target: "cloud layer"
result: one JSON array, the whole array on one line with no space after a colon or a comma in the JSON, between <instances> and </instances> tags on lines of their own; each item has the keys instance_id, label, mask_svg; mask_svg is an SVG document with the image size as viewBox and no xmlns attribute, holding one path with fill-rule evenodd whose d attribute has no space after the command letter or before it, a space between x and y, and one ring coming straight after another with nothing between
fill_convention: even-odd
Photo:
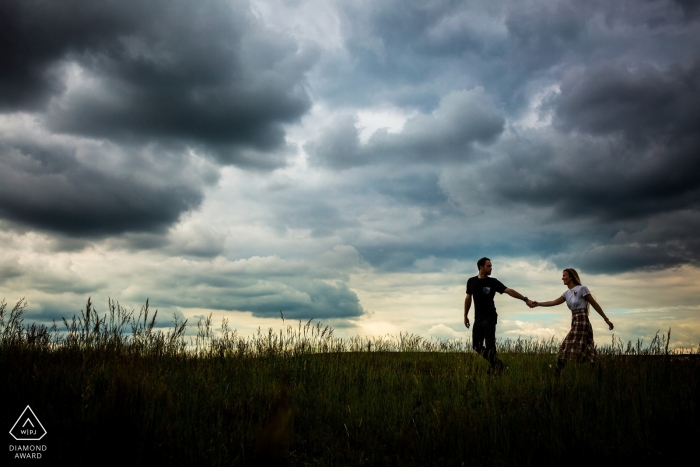
<instances>
[{"instance_id":1,"label":"cloud layer","mask_svg":"<svg viewBox=\"0 0 700 467\"><path fill-rule=\"evenodd\" d=\"M102 2L91 6L80 1L56 2L2 2L2 69L0 73L0 109L4 123L0 143L3 183L0 204L2 216L27 226L73 235L105 235L125 232L161 230L175 223L181 214L201 205L204 188L217 180L216 165L235 165L264 170L285 166L288 149L282 124L298 120L311 106L305 84L305 74L317 56L313 45L304 46L289 36L264 26L245 2L210 1L200 5L189 2ZM32 121L17 131L18 122Z\"/></svg>"},{"instance_id":2,"label":"cloud layer","mask_svg":"<svg viewBox=\"0 0 700 467\"><path fill-rule=\"evenodd\" d=\"M232 310L257 316L327 317L347 323L368 319L394 299L365 301L373 285L357 278L443 275L441 280L463 283L478 257L514 258L551 269L576 266L590 279L695 270L700 262L700 131L700 10L691 2L667 0L636 1L506 0L468 2L275 0L115 2L7 2L0 5L0 220L8 246L0 252L3 291L36 290L48 304L62 287L77 295L95 289L138 301L148 296L170 309ZM119 272L118 286L110 286L109 272L94 272L89 282L74 276L98 255L111 262L121 255L140 267ZM442 316L423 330L437 336L452 336L458 325ZM26 265L61 257L52 274L33 273ZM512 329L555 329L544 325L519 326ZM392 286L403 292L411 288L398 280Z\"/></svg>"}]
</instances>

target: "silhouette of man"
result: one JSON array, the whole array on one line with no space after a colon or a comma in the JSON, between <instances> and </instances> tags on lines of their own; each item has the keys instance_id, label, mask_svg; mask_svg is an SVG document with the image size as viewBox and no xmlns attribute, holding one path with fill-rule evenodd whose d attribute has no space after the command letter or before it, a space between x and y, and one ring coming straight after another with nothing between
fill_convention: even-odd
<instances>
[{"instance_id":1,"label":"silhouette of man","mask_svg":"<svg viewBox=\"0 0 700 467\"><path fill-rule=\"evenodd\" d=\"M522 300L530 306L534 303L513 289L508 288L495 278L490 277L492 270L492 264L490 258L484 257L477 261L478 275L467 280L466 295L464 306L464 325L470 329L470 322L468 316L473 298L475 307L475 314L472 332L472 348L490 363L489 374L502 372L506 367L497 356L495 341L495 336L497 320L497 314L494 299L495 293L503 294L504 292L514 298Z\"/></svg>"}]
</instances>

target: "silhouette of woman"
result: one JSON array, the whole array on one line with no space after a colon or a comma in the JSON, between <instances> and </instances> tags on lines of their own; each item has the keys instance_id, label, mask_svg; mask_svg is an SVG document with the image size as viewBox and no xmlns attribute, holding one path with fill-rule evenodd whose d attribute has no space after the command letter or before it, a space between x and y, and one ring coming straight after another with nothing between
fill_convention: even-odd
<instances>
[{"instance_id":1,"label":"silhouette of woman","mask_svg":"<svg viewBox=\"0 0 700 467\"><path fill-rule=\"evenodd\" d=\"M578 274L572 267L563 270L562 281L568 288L561 296L554 300L543 302L533 301L532 308L539 306L550 307L566 302L572 313L571 329L560 346L557 365L555 372L558 377L568 360L574 359L580 362L595 363L597 355L594 344L592 327L588 317L588 312L590 304L601 315L612 331L614 325L607 317L587 287L582 285Z\"/></svg>"}]
</instances>

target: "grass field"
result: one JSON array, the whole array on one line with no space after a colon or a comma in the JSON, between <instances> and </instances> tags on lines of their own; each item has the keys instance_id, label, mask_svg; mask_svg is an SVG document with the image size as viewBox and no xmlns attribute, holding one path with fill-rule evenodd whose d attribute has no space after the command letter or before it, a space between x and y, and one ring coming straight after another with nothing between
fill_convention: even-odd
<instances>
[{"instance_id":1,"label":"grass field","mask_svg":"<svg viewBox=\"0 0 700 467\"><path fill-rule=\"evenodd\" d=\"M700 434L700 351L680 355L669 352L665 334L647 345L618 343L601 347L598 366L569 364L560 378L553 375L557 342L527 340L500 342L501 357L510 368L500 377L486 375L487 362L466 349L466 343L428 341L412 335L371 339L338 339L329 327L301 323L243 339L225 325L215 332L209 320L200 321L197 337L185 337L185 323L176 323L166 334L154 330L154 315L146 306L136 315L111 302L107 314L98 315L89 303L82 315L53 328L23 323L24 301L11 309L3 304L0 311L0 369L4 377L0 418L10 428L26 405L30 405L46 428L44 464L88 465L112 459L140 465L547 465L585 461L647 464L673 462L697 451L695 445L686 441Z\"/></svg>"}]
</instances>

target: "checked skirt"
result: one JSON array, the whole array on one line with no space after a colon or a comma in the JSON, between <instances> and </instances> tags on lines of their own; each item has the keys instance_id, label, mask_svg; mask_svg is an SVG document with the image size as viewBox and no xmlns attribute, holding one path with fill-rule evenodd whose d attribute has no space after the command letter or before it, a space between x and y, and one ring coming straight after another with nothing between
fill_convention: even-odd
<instances>
[{"instance_id":1,"label":"checked skirt","mask_svg":"<svg viewBox=\"0 0 700 467\"><path fill-rule=\"evenodd\" d=\"M572 310L572 322L571 329L565 338L560 347L557 358L569 360L575 360L581 362L595 362L597 355L593 338L593 333L586 309Z\"/></svg>"}]
</instances>

